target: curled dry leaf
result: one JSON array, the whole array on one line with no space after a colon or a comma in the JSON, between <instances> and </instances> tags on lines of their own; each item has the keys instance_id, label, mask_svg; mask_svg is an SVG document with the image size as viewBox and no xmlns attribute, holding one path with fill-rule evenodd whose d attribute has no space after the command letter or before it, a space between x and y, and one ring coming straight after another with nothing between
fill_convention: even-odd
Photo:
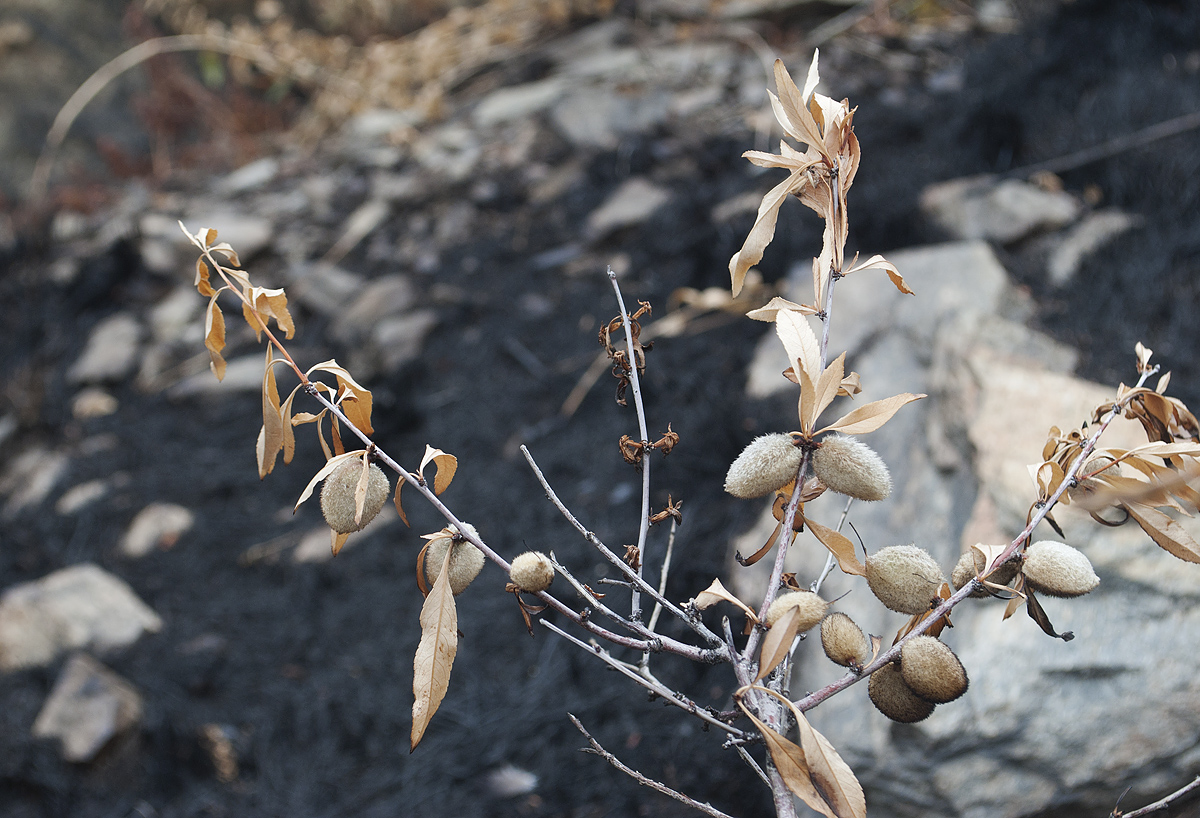
<instances>
[{"instance_id":1,"label":"curled dry leaf","mask_svg":"<svg viewBox=\"0 0 1200 818\"><path fill-rule=\"evenodd\" d=\"M271 289L260 287L250 287L246 293L247 301L243 301L243 316L249 326L255 331L257 340L261 340L261 333L266 327L266 322L273 317L278 327L283 330L287 339L291 339L295 332L294 322L287 308L287 298L284 289Z\"/></svg>"},{"instance_id":2,"label":"curled dry leaf","mask_svg":"<svg viewBox=\"0 0 1200 818\"><path fill-rule=\"evenodd\" d=\"M854 544L847 537L832 529L823 526L810 519L806 519L807 527L821 543L825 546L836 559L841 570L848 575L866 576L866 568L856 556Z\"/></svg>"},{"instance_id":3,"label":"curled dry leaf","mask_svg":"<svg viewBox=\"0 0 1200 818\"><path fill-rule=\"evenodd\" d=\"M315 372L325 372L335 376L338 383L338 395L343 413L363 434L370 435L374 431L371 424L372 402L372 393L357 383L347 370L337 364L336 360L332 359L315 365L305 373L310 377Z\"/></svg>"},{"instance_id":4,"label":"curled dry leaf","mask_svg":"<svg viewBox=\"0 0 1200 818\"><path fill-rule=\"evenodd\" d=\"M729 602L742 609L753 622L758 622L758 617L752 609L724 588L719 579L714 579L713 583L704 591L697 595L694 601L695 608L703 611L721 601Z\"/></svg>"},{"instance_id":5,"label":"curled dry leaf","mask_svg":"<svg viewBox=\"0 0 1200 818\"><path fill-rule=\"evenodd\" d=\"M457 471L457 457L426 444L426 449L419 467L419 472L423 475L425 467L432 461L435 465L434 492L438 495L442 494L448 487L452 481Z\"/></svg>"},{"instance_id":6,"label":"curled dry leaf","mask_svg":"<svg viewBox=\"0 0 1200 818\"><path fill-rule=\"evenodd\" d=\"M414 697L410 752L419 744L432 717L436 712L445 695L457 649L457 612L449 578L449 567L452 549L447 549L441 569L422 607L420 618L422 634L414 659L413 693Z\"/></svg>"},{"instance_id":7,"label":"curled dry leaf","mask_svg":"<svg viewBox=\"0 0 1200 818\"><path fill-rule=\"evenodd\" d=\"M815 315L818 311L814 306L797 304L779 296L775 296L764 306L746 313L747 317L757 321L774 323L780 311L792 311L807 315Z\"/></svg>"},{"instance_id":8,"label":"curled dry leaf","mask_svg":"<svg viewBox=\"0 0 1200 818\"><path fill-rule=\"evenodd\" d=\"M781 663L790 653L792 644L799 631L801 612L794 607L787 610L767 631L762 643L759 669L754 681L757 682L765 677Z\"/></svg>"},{"instance_id":9,"label":"curled dry leaf","mask_svg":"<svg viewBox=\"0 0 1200 818\"><path fill-rule=\"evenodd\" d=\"M844 272L845 276L858 272L870 269L880 269L884 270L893 284L901 293L913 295L913 291L908 287L895 265L888 261L882 255L875 255L860 264L852 265L850 269Z\"/></svg>"},{"instance_id":10,"label":"curled dry leaf","mask_svg":"<svg viewBox=\"0 0 1200 818\"><path fill-rule=\"evenodd\" d=\"M853 410L818 432L839 431L845 434L865 434L876 430L886 423L901 407L911 402L924 398L925 394L902 393L891 397L866 404Z\"/></svg>"},{"instance_id":11,"label":"curled dry leaf","mask_svg":"<svg viewBox=\"0 0 1200 818\"><path fill-rule=\"evenodd\" d=\"M1187 562L1200 563L1200 546L1180 524L1164 513L1147 505L1127 501L1122 506L1157 545L1173 555Z\"/></svg>"},{"instance_id":12,"label":"curled dry leaf","mask_svg":"<svg viewBox=\"0 0 1200 818\"><path fill-rule=\"evenodd\" d=\"M262 387L262 403L263 425L260 430L256 448L257 462L260 480L273 471L278 454L284 447L285 438L284 423L273 367L273 346L267 345L266 363Z\"/></svg>"},{"instance_id":13,"label":"curled dry leaf","mask_svg":"<svg viewBox=\"0 0 1200 818\"><path fill-rule=\"evenodd\" d=\"M839 818L817 790L813 783L804 751L800 747L772 729L750 712L738 698L739 706L762 735L772 761L788 789L808 806L829 818Z\"/></svg>"},{"instance_id":14,"label":"curled dry leaf","mask_svg":"<svg viewBox=\"0 0 1200 818\"><path fill-rule=\"evenodd\" d=\"M826 738L809 724L802 713L788 702L796 720L801 746L808 764L810 778L813 785L839 818L866 818L865 796L861 786L848 764L843 760Z\"/></svg>"},{"instance_id":15,"label":"curled dry leaf","mask_svg":"<svg viewBox=\"0 0 1200 818\"><path fill-rule=\"evenodd\" d=\"M223 380L226 368L226 362L221 353L225 346L225 324L223 315L217 304L218 289L211 297L206 311L205 326L205 345L210 355L211 360L210 365L218 380Z\"/></svg>"}]
</instances>

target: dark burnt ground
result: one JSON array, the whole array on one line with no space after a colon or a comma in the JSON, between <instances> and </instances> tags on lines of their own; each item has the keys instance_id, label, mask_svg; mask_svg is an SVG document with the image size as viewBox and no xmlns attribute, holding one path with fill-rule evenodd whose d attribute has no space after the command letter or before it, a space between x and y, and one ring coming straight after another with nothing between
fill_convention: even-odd
<instances>
[{"instance_id":1,"label":"dark burnt ground","mask_svg":"<svg viewBox=\"0 0 1200 818\"><path fill-rule=\"evenodd\" d=\"M412 577L418 534L441 527L434 515L410 497L411 533L394 526L323 565L237 564L247 546L317 521L312 503L291 523L286 512L319 462L318 446L304 433L296 462L259 484L252 457L260 410L255 397L177 402L122 387L118 414L80 424L70 418L62 370L79 354L89 329L117 306L149 306L166 287L118 248L89 261L75 287L64 291L47 283L34 250L11 263L0 282L0 340L9 373L5 400L22 411L22 438L62 445L110 434L114 447L73 458L71 483L125 471L131 482L107 502L71 519L40 508L5 525L0 568L5 586L89 559L124 577L165 620L164 631L105 661L145 695L146 718L136 746L117 749L95 769L72 768L27 733L58 668L0 676L0 812L8 816L520 816L685 815L689 810L644 790L589 755L563 713L574 712L612 751L647 774L741 817L770 813L764 791L714 735L538 628L530 640L493 566L459 599L463 640L447 698L416 754L407 753L412 658L420 599ZM524 439L568 504L611 545L636 537L637 475L617 455L616 438L635 429L631 412L615 406L607 379L565 425L552 420L580 370L555 370L559 361L588 361L599 323L615 312L603 275L575 278L533 269L531 257L574 239L583 219L628 172L647 173L674 190L675 200L649 223L610 239L610 248L633 257L624 295L663 307L675 287L724 285L726 263L749 227L748 216L722 228L707 221L711 206L756 185L740 155L751 139L693 143L685 135L657 133L593 161L585 184L539 210L516 195L483 207L485 228L444 261L436 279L469 294L445 314L423 360L394 379L375 382L377 438L390 453L413 464L427 441L460 456L460 473L445 499L502 553L551 548L587 581L598 577L598 562L543 496L512 444ZM1184 66L1200 37L1200 3L1071 3L1057 18L1036 20L1020 33L962 45L968 68L964 90L944 97L910 89L902 106L882 103L868 71L854 99L865 159L852 194L852 244L874 253L937 239L916 211L918 193L927 182L1035 163L1200 107L1200 78ZM1036 297L1041 327L1085 350L1084 376L1108 382L1130 378L1133 341L1144 339L1176 373L1174 392L1188 399L1199 395L1195 315L1200 252L1196 183L1200 139L1192 133L1064 174L1069 190L1098 184L1108 203L1145 216L1145 225L1091 260L1072 289L1049 292L1027 248L1012 248L1004 260ZM786 426L788 407L743 399L744 370L761 327L737 321L697 335L661 341L650 355L647 388L652 433L671 423L683 441L670 458L654 460L655 504L683 497L685 518L668 595L687 599L723 570L726 544L757 512L720 491L725 467L753 434ZM136 510L156 499L194 508L199 524L177 548L131 562L113 556L117 539ZM762 269L772 279L819 247L816 219L789 204ZM729 706L729 673L661 660L661 676L709 706ZM235 730L241 778L219 783L196 734L208 722ZM484 790L482 774L507 762L537 773L537 798L494 799ZM304 362L347 353L321 340L321 321L301 310L295 354ZM551 368L536 379L503 348L511 335ZM550 301L552 312L534 316L521 298L535 292ZM354 268L380 274L387 269L359 257ZM466 255L485 260L472 274L459 263ZM529 243L512 249L518 231Z\"/></svg>"}]
</instances>

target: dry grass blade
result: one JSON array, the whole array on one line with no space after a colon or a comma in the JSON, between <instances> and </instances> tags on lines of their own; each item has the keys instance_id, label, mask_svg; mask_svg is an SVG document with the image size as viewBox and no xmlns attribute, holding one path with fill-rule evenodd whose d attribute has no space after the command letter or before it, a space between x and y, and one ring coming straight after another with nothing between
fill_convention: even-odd
<instances>
[{"instance_id":1,"label":"dry grass blade","mask_svg":"<svg viewBox=\"0 0 1200 818\"><path fill-rule=\"evenodd\" d=\"M416 748L445 695L457 649L457 613L449 578L449 565L453 549L447 549L442 567L423 605L420 617L422 635L414 659L413 693L414 697L410 752Z\"/></svg>"}]
</instances>

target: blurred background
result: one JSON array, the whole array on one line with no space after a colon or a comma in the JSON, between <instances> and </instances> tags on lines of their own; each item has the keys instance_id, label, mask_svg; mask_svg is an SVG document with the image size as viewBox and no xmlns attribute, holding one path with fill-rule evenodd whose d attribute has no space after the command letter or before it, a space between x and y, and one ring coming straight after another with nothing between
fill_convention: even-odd
<instances>
[{"instance_id":1,"label":"blurred background","mask_svg":"<svg viewBox=\"0 0 1200 818\"><path fill-rule=\"evenodd\" d=\"M1049 424L1079 424L1108 388L1134 379L1133 343L1150 345L1185 402L1200 396L1200 185L1200 3L1030 0L486 0L6 0L0 13L0 463L0 805L4 816L668 816L693 814L583 753L568 710L630 766L738 817L773 814L768 792L719 738L538 626L531 639L492 565L458 601L462 638L448 695L416 753L407 752L420 594L413 573L420 537L443 523L411 495L408 528L389 509L334 560L315 502L291 509L323 458L310 426L300 427L295 462L258 481L253 446L261 421L262 348L231 311L225 381L210 374L192 252L176 223L218 229L262 287L286 287L298 332L289 349L303 367L334 357L374 392L376 441L412 469L428 443L459 456L459 473L444 500L503 555L550 549L594 588L608 570L546 500L517 449L526 444L566 503L611 547L636 540L640 476L620 459L616 439L637 429L598 356L597 331L617 312L604 270L616 270L627 300L653 303L646 386L651 434L673 428L682 443L654 466L654 508L684 499L668 597L685 601L718 577L750 596L756 579L735 572L731 554L761 545L762 509L721 492L726 467L754 435L793 428L795 405L767 328L743 317L777 293L803 301L822 227L813 213L790 201L746 297L729 300L727 262L745 238L763 194L783 178L741 159L744 150L776 150L780 135L766 97L777 56L799 80L819 46L822 93L852 101L863 160L850 197L850 251L891 256L919 296L903 302L883 277L846 282L833 337L875 397L924 390L932 399L877 447L912 489L860 518L867 549L919 539L950 569L963 545L1016 533L1031 497L1021 465L1036 459ZM919 726L889 725L853 687L817 722L861 777L873 816L1066 816L1106 814L1128 786L1127 810L1175 790L1200 770L1200 700L1194 572L1121 528L1114 534L1080 533L1104 582L1094 601L1046 610L1080 638L1066 646L983 605L948 636L973 676L972 692ZM731 674L658 658L656 671L703 706L730 708ZM819 656L799 671L793 694L835 678ZM876 612L862 621L889 635L901 622Z\"/></svg>"}]
</instances>

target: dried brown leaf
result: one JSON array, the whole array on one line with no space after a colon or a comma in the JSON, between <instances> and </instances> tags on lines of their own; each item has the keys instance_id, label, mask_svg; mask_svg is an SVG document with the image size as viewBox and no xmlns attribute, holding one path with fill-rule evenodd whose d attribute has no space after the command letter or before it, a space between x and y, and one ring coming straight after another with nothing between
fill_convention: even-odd
<instances>
[{"instance_id":1,"label":"dried brown leaf","mask_svg":"<svg viewBox=\"0 0 1200 818\"><path fill-rule=\"evenodd\" d=\"M449 578L449 565L453 549L447 549L443 564L423 605L420 616L422 634L414 659L413 693L414 697L410 752L419 744L432 717L436 712L446 693L457 648L458 628L457 613Z\"/></svg>"},{"instance_id":2,"label":"dried brown leaf","mask_svg":"<svg viewBox=\"0 0 1200 818\"><path fill-rule=\"evenodd\" d=\"M435 465L434 491L438 496L447 489L454 477L457 469L457 458L454 456L427 444L419 469L419 472L423 475L425 467L432 461Z\"/></svg>"},{"instance_id":3,"label":"dried brown leaf","mask_svg":"<svg viewBox=\"0 0 1200 818\"><path fill-rule=\"evenodd\" d=\"M787 178L768 192L761 202L755 222L742 247L729 261L732 295L736 298L741 292L748 270L761 260L767 246L773 238L780 207L792 189L804 176L804 171L793 171Z\"/></svg>"},{"instance_id":4,"label":"dried brown leaf","mask_svg":"<svg viewBox=\"0 0 1200 818\"><path fill-rule=\"evenodd\" d=\"M1068 642L1074 639L1074 633L1069 631L1059 634L1055 629L1051 621L1034 594L1033 590L1030 588L1025 590L1026 598L1026 609L1029 616L1047 635Z\"/></svg>"},{"instance_id":5,"label":"dried brown leaf","mask_svg":"<svg viewBox=\"0 0 1200 818\"><path fill-rule=\"evenodd\" d=\"M913 295L913 291L908 287L895 265L888 261L882 255L874 255L865 261L844 272L847 276L853 273L871 269L880 269L884 270L895 287L902 293Z\"/></svg>"},{"instance_id":6,"label":"dried brown leaf","mask_svg":"<svg viewBox=\"0 0 1200 818\"><path fill-rule=\"evenodd\" d=\"M742 609L753 622L758 622L758 617L752 609L731 593L723 586L719 579L714 579L712 583L707 589L696 596L694 604L697 609L704 610L721 601L729 602Z\"/></svg>"},{"instance_id":7,"label":"dried brown leaf","mask_svg":"<svg viewBox=\"0 0 1200 818\"><path fill-rule=\"evenodd\" d=\"M859 372L851 372L851 374L843 378L838 390L838 396L854 397L862 391Z\"/></svg>"},{"instance_id":8,"label":"dried brown leaf","mask_svg":"<svg viewBox=\"0 0 1200 818\"><path fill-rule=\"evenodd\" d=\"M284 289L271 289L260 287L250 287L246 294L248 300L243 302L243 316L248 325L255 331L257 340L261 340L261 334L270 318L274 318L278 327L284 331L286 339L291 339L294 335L295 329L293 320L287 308L287 299Z\"/></svg>"},{"instance_id":9,"label":"dried brown leaf","mask_svg":"<svg viewBox=\"0 0 1200 818\"><path fill-rule=\"evenodd\" d=\"M808 764L810 781L838 818L866 818L865 797L861 786L851 769L822 734L811 727L802 713L788 702L797 723L801 746Z\"/></svg>"},{"instance_id":10,"label":"dried brown leaf","mask_svg":"<svg viewBox=\"0 0 1200 818\"><path fill-rule=\"evenodd\" d=\"M215 296L216 292L211 285L209 278L210 274L210 270L203 257L198 257L196 263L196 275L194 283L200 295L206 297L210 297Z\"/></svg>"},{"instance_id":11,"label":"dried brown leaf","mask_svg":"<svg viewBox=\"0 0 1200 818\"><path fill-rule=\"evenodd\" d=\"M780 310L776 317L776 331L786 350L791 363L798 364L812 381L819 377L821 372L819 343L806 317L801 313L790 310Z\"/></svg>"},{"instance_id":12,"label":"dried brown leaf","mask_svg":"<svg viewBox=\"0 0 1200 818\"><path fill-rule=\"evenodd\" d=\"M331 529L331 549L333 556L337 556L350 535L349 533L339 533Z\"/></svg>"},{"instance_id":13,"label":"dried brown leaf","mask_svg":"<svg viewBox=\"0 0 1200 818\"><path fill-rule=\"evenodd\" d=\"M797 745L773 730L749 711L739 699L738 704L762 735L773 763L789 790L813 809L830 818L839 818L818 792L812 781L804 751Z\"/></svg>"},{"instance_id":14,"label":"dried brown leaf","mask_svg":"<svg viewBox=\"0 0 1200 818\"><path fill-rule=\"evenodd\" d=\"M1001 620L1005 620L1011 617L1021 605L1025 598L1025 578L1023 574L1018 574L1012 586L1013 595L1009 600Z\"/></svg>"},{"instance_id":15,"label":"dried brown leaf","mask_svg":"<svg viewBox=\"0 0 1200 818\"><path fill-rule=\"evenodd\" d=\"M876 430L889 420L900 408L908 403L926 397L924 394L903 393L895 396L866 404L851 411L820 431L839 431L845 434L865 434Z\"/></svg>"},{"instance_id":16,"label":"dried brown leaf","mask_svg":"<svg viewBox=\"0 0 1200 818\"><path fill-rule=\"evenodd\" d=\"M341 408L348 419L363 433L369 435L374 431L371 423L372 401L372 393L357 383L347 370L337 364L336 360L331 359L311 367L306 374L311 376L313 372L320 371L335 375L337 379L341 396Z\"/></svg>"},{"instance_id":17,"label":"dried brown leaf","mask_svg":"<svg viewBox=\"0 0 1200 818\"><path fill-rule=\"evenodd\" d=\"M302 384L295 387L281 406L281 411L283 442L284 463L288 464L292 461L295 450L295 442L294 421L292 410L294 398L302 388Z\"/></svg>"},{"instance_id":18,"label":"dried brown leaf","mask_svg":"<svg viewBox=\"0 0 1200 818\"><path fill-rule=\"evenodd\" d=\"M758 682L778 666L790 653L792 643L799 632L800 610L794 607L787 610L767 631L762 643L760 655L760 666L754 681Z\"/></svg>"},{"instance_id":19,"label":"dried brown leaf","mask_svg":"<svg viewBox=\"0 0 1200 818\"><path fill-rule=\"evenodd\" d=\"M847 574L861 576L866 576L865 567L857 558L854 545L847 537L808 518L806 522L809 529L814 535L830 552L837 559L840 569Z\"/></svg>"},{"instance_id":20,"label":"dried brown leaf","mask_svg":"<svg viewBox=\"0 0 1200 818\"><path fill-rule=\"evenodd\" d=\"M283 449L285 434L281 407L273 367L273 347L267 345L266 363L262 387L262 403L263 425L260 431L256 453L260 480L273 471L278 454Z\"/></svg>"},{"instance_id":21,"label":"dried brown leaf","mask_svg":"<svg viewBox=\"0 0 1200 818\"><path fill-rule=\"evenodd\" d=\"M777 59L774 64L774 76L779 97L769 93L776 117L787 134L798 141L817 149L828 157L828 152L819 127L810 110L804 95L796 85L787 71L782 60ZM818 58L814 53L814 66Z\"/></svg>"},{"instance_id":22,"label":"dried brown leaf","mask_svg":"<svg viewBox=\"0 0 1200 818\"><path fill-rule=\"evenodd\" d=\"M1157 545L1178 558L1188 562L1200 563L1200 546L1180 524L1164 513L1147 505L1132 502L1128 502L1121 505Z\"/></svg>"},{"instance_id":23,"label":"dried brown leaf","mask_svg":"<svg viewBox=\"0 0 1200 818\"><path fill-rule=\"evenodd\" d=\"M225 346L225 324L223 315L217 304L217 292L210 299L206 313L205 326L205 345L210 354L211 362L211 368L219 381L223 379L226 368L226 362L221 353Z\"/></svg>"},{"instance_id":24,"label":"dried brown leaf","mask_svg":"<svg viewBox=\"0 0 1200 818\"><path fill-rule=\"evenodd\" d=\"M774 322L779 312L784 310L797 312L808 315L815 314L819 311L809 305L797 304L781 297L775 296L765 306L747 312L746 316L754 320L765 322Z\"/></svg>"},{"instance_id":25,"label":"dried brown leaf","mask_svg":"<svg viewBox=\"0 0 1200 818\"><path fill-rule=\"evenodd\" d=\"M815 409L813 417L813 425L822 413L837 396L844 377L845 352L843 352L822 372L815 386Z\"/></svg>"}]
</instances>

